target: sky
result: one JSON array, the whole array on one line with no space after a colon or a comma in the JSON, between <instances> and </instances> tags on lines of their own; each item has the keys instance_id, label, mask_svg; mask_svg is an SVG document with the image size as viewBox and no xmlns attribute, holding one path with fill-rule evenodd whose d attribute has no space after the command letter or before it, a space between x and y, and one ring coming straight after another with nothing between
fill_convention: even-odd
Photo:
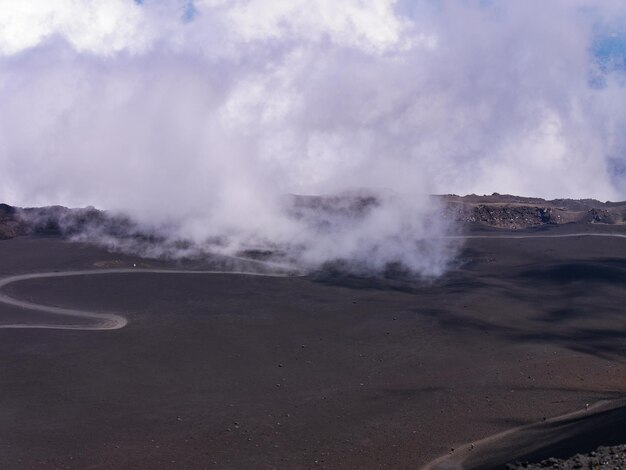
<instances>
[{"instance_id":1,"label":"sky","mask_svg":"<svg viewBox=\"0 0 626 470\"><path fill-rule=\"evenodd\" d=\"M311 244L307 229L286 218L278 201L284 194L336 194L348 191L374 191L397 194L414 202L397 204L383 216L392 232L382 235L372 222L355 236L353 227L337 230L347 235L342 250L366 252L395 233L410 231L421 237L434 232L428 194L507 193L528 196L626 200L626 104L625 71L626 4L621 0L501 0L305 0L0 0L0 200L16 205L64 204L125 211L139 220L173 224L196 241L221 235Z\"/></svg>"}]
</instances>

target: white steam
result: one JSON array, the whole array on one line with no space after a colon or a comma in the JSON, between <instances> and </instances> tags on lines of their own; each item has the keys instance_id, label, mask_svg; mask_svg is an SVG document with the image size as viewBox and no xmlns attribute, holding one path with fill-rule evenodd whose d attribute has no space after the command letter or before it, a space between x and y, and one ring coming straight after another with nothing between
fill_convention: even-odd
<instances>
[{"instance_id":1,"label":"white steam","mask_svg":"<svg viewBox=\"0 0 626 470\"><path fill-rule=\"evenodd\" d=\"M61 204L123 210L142 223L169 227L169 237L212 243L225 253L268 245L310 265L340 258L378 269L397 260L425 275L442 273L455 250L439 237L448 231L428 193L513 193L530 196L624 198L626 97L621 71L601 69L593 50L599 28L623 34L626 9L622 1L553 0L549 1L346 0L342 1L191 0L0 0L0 200L19 205ZM296 216L284 199L289 194L340 195L357 188L364 194L377 194L380 201L358 217L337 210L321 225L314 210Z\"/></svg>"}]
</instances>

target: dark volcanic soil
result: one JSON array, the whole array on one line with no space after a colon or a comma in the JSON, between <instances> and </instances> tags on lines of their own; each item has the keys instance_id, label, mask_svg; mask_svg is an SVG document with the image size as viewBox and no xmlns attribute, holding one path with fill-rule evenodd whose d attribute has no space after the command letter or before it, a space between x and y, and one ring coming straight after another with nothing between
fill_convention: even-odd
<instances>
[{"instance_id":1,"label":"dark volcanic soil","mask_svg":"<svg viewBox=\"0 0 626 470\"><path fill-rule=\"evenodd\" d=\"M460 268L432 284L324 276L282 279L225 275L126 274L26 281L7 286L6 293L36 302L125 314L131 323L117 331L0 330L0 469L97 468L255 469L272 468L417 468L459 446L507 429L584 408L587 403L626 396L625 238L576 237L529 239L468 239ZM133 265L137 260L54 238L20 237L0 242L0 274ZM0 305L0 323L31 318L31 314ZM624 226L604 226L603 231L626 233ZM548 232L576 231L582 228L568 225ZM593 442L587 451L611 442Z\"/></svg>"}]
</instances>

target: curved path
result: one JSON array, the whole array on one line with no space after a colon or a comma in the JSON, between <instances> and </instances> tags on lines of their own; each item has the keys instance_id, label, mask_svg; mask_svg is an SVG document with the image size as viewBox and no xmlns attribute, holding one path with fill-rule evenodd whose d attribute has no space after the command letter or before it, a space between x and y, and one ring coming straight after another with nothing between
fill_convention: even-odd
<instances>
[{"instance_id":1,"label":"curved path","mask_svg":"<svg viewBox=\"0 0 626 470\"><path fill-rule=\"evenodd\" d=\"M622 238L626 238L626 234L620 233L589 232L587 232L564 234L521 234L517 235L507 234L499 234L495 231L493 235L466 235L450 236L446 238L465 239L511 239L556 238L594 237Z\"/></svg>"},{"instance_id":2,"label":"curved path","mask_svg":"<svg viewBox=\"0 0 626 470\"><path fill-rule=\"evenodd\" d=\"M51 306L20 300L0 292L0 302L12 306L25 309L39 311L59 317L66 317L93 320L93 324L56 324L52 323L26 324L0 324L0 329L19 328L89 330L111 330L123 328L129 321L121 315L105 313L99 313L82 310ZM107 274L138 273L189 274L222 274L275 277L289 277L295 274L264 273L241 271L224 271L212 270L198 271L122 268L120 269L83 270L61 272L53 272L37 273L11 276L0 279L0 290L7 285L16 282L34 279ZM603 237L626 238L626 234L616 233L588 232L566 234L524 234L516 235L506 234L449 236L444 238L463 239L517 239L591 237ZM286 269L283 265L260 261L233 257L237 260L262 264L269 267Z\"/></svg>"},{"instance_id":3,"label":"curved path","mask_svg":"<svg viewBox=\"0 0 626 470\"><path fill-rule=\"evenodd\" d=\"M190 275L211 274L221 274L270 277L292 277L294 274L268 274L255 272L235 271L213 271L209 270L201 271L122 268L118 269L83 270L60 272L49 272L18 275L11 276L0 279L0 302L15 307L43 312L59 317L74 318L92 320L92 324L60 324L48 323L26 324L0 324L0 329L52 329L75 330L113 330L122 328L127 325L128 320L122 316L114 314L93 312L45 305L17 299L1 292L2 288L12 283L34 279L111 274L145 273L158 274L186 274Z\"/></svg>"}]
</instances>

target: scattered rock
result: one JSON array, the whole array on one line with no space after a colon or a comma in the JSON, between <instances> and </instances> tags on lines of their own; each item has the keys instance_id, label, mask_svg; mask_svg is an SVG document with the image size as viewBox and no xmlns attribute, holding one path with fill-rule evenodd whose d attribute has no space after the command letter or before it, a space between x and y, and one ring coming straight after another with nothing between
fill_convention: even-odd
<instances>
[{"instance_id":1,"label":"scattered rock","mask_svg":"<svg viewBox=\"0 0 626 470\"><path fill-rule=\"evenodd\" d=\"M509 470L519 470L523 469L530 470L535 470L548 468L568 470L573 469L599 470L602 469L617 469L622 470L626 469L626 445L609 447L601 447L587 454L577 454L567 459L550 458L537 463L520 462L510 463L505 467Z\"/></svg>"}]
</instances>

